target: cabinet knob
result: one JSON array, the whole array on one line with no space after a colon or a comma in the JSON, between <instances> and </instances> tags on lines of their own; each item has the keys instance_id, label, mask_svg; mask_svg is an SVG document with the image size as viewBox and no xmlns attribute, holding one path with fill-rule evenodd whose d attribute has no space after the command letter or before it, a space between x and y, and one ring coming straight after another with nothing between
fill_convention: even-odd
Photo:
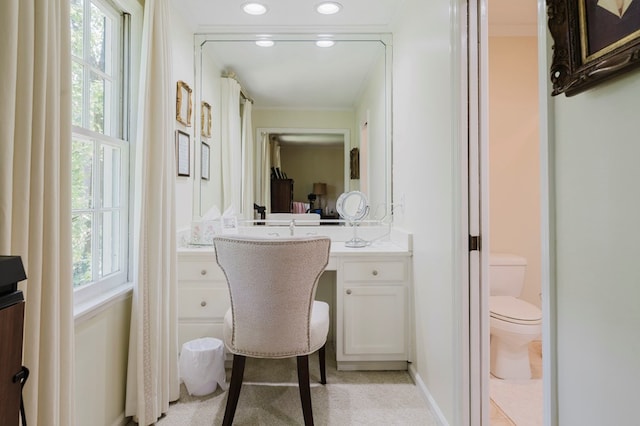
<instances>
[{"instance_id":1,"label":"cabinet knob","mask_svg":"<svg viewBox=\"0 0 640 426\"><path fill-rule=\"evenodd\" d=\"M204 307L208 304L207 303L206 301L201 301L200 305L202 306L200 307Z\"/></svg>"},{"instance_id":2,"label":"cabinet knob","mask_svg":"<svg viewBox=\"0 0 640 426\"><path fill-rule=\"evenodd\" d=\"M352 294L352 290L351 289L347 289L346 292L347 296L348 295Z\"/></svg>"},{"instance_id":3,"label":"cabinet knob","mask_svg":"<svg viewBox=\"0 0 640 426\"><path fill-rule=\"evenodd\" d=\"M204 269L200 272L202 276L203 274L203 276L207 274L207 270L205 269Z\"/></svg>"},{"instance_id":4,"label":"cabinet knob","mask_svg":"<svg viewBox=\"0 0 640 426\"><path fill-rule=\"evenodd\" d=\"M378 271L377 270L373 270L372 273L373 276L377 276L378 275Z\"/></svg>"}]
</instances>

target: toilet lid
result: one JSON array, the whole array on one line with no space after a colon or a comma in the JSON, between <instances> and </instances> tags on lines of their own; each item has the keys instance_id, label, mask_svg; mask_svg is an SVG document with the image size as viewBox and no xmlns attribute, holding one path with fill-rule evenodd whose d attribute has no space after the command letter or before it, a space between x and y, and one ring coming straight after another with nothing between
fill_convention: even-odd
<instances>
[{"instance_id":1,"label":"toilet lid","mask_svg":"<svg viewBox=\"0 0 640 426\"><path fill-rule=\"evenodd\" d=\"M511 296L490 296L489 301L490 315L494 318L513 323L524 324L536 324L541 322L542 316L541 310L536 306L527 302Z\"/></svg>"}]
</instances>

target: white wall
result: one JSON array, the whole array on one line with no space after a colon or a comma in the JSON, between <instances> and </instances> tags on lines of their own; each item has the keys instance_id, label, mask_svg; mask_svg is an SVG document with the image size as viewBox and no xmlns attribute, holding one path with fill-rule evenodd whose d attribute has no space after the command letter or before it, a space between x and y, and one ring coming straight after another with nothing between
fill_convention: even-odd
<instances>
[{"instance_id":1,"label":"white wall","mask_svg":"<svg viewBox=\"0 0 640 426\"><path fill-rule=\"evenodd\" d=\"M195 157L196 168L194 192L194 216L203 216L214 206L221 210L222 202L222 167L220 162L222 157L221 150L221 83L222 67L212 58L208 55L203 55L202 62L202 91L201 100L210 104L212 111L212 126L210 138L201 137L197 144L198 148L203 140L210 145L210 180L202 180L200 167L201 163L200 151L196 150ZM200 123L201 113L197 114L197 123ZM206 47L202 50L206 52Z\"/></svg>"},{"instance_id":2,"label":"white wall","mask_svg":"<svg viewBox=\"0 0 640 426\"><path fill-rule=\"evenodd\" d=\"M367 149L360 149L361 189L368 197L371 208L371 217L380 219L390 207L386 205L387 193L390 188L387 183L391 177L390 170L386 170L382 165L391 164L387 161L387 155L391 155L387 148L387 124L385 111L387 106L385 81L386 75L386 64L384 54L373 67L365 88L358 102L355 114L357 120L354 124L356 131L356 136L352 141L352 147L360 146L360 133L364 123L367 123L368 135ZM358 181L352 181L353 185Z\"/></svg>"},{"instance_id":3,"label":"white wall","mask_svg":"<svg viewBox=\"0 0 640 426\"><path fill-rule=\"evenodd\" d=\"M640 166L640 139L638 135L637 114L640 95L640 72L636 71L615 81L603 84L571 98L560 96L549 101L555 110L551 117L555 124L550 150L555 157L555 207L552 211L556 221L555 247L557 319L558 425L637 424L638 386L640 379L640 309L638 305L640 298L640 229L638 222L640 207Z\"/></svg>"},{"instance_id":4,"label":"white wall","mask_svg":"<svg viewBox=\"0 0 640 426\"><path fill-rule=\"evenodd\" d=\"M194 59L193 32L184 21L178 11L172 10L171 32L173 71L173 78L175 82L181 80L187 83L191 88L195 90L194 77ZM174 122L175 128L187 132L190 136L191 147L190 152L190 165L191 172L189 177L176 177L176 227L179 229L190 226L192 217L193 195L194 164L195 147L200 148L200 143L194 140L194 126L200 124L200 105L194 105L191 119L192 127L187 127L176 121ZM175 4L171 1L171 7L175 8Z\"/></svg>"},{"instance_id":5,"label":"white wall","mask_svg":"<svg viewBox=\"0 0 640 426\"><path fill-rule=\"evenodd\" d=\"M296 110L266 109L254 108L252 112L254 135L257 128L286 128L319 129L349 129L352 140L354 137L354 113L350 110Z\"/></svg>"},{"instance_id":6,"label":"white wall","mask_svg":"<svg viewBox=\"0 0 640 426\"><path fill-rule=\"evenodd\" d=\"M396 204L404 202L403 208L395 208L397 224L413 233L413 255L414 293L410 299L414 301L415 319L415 352L412 367L416 369L449 424L460 424L461 405L460 384L460 323L463 317L457 295L461 284L455 280L455 232L460 212L458 189L456 185L458 141L454 139L455 115L457 106L453 80L456 74L452 61L451 24L452 2L447 0L407 0L394 25L393 46L393 197Z\"/></svg>"},{"instance_id":7,"label":"white wall","mask_svg":"<svg viewBox=\"0 0 640 426\"><path fill-rule=\"evenodd\" d=\"M85 320L75 326L75 361L76 425L109 425L124 424L125 401L131 306L131 294L125 298L111 305L109 309L99 312L93 317Z\"/></svg>"},{"instance_id":8,"label":"white wall","mask_svg":"<svg viewBox=\"0 0 640 426\"><path fill-rule=\"evenodd\" d=\"M505 252L519 254L527 259L527 269L521 298L541 307L541 288L540 187L538 84L537 37L489 37L489 101L490 237L491 252Z\"/></svg>"}]
</instances>

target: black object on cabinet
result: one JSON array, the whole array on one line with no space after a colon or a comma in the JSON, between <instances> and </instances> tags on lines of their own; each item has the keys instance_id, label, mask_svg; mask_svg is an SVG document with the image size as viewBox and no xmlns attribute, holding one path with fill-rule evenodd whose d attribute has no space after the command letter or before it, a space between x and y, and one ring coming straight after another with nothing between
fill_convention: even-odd
<instances>
[{"instance_id":1,"label":"black object on cabinet","mask_svg":"<svg viewBox=\"0 0 640 426\"><path fill-rule=\"evenodd\" d=\"M0 256L0 341L2 345L0 352L0 425L19 425L19 414L22 412L22 425L26 426L23 407L21 403L22 388L28 376L28 369L22 365L23 328L24 322L24 298L22 292L17 289L18 282L27 279L20 256Z\"/></svg>"},{"instance_id":2,"label":"black object on cabinet","mask_svg":"<svg viewBox=\"0 0 640 426\"><path fill-rule=\"evenodd\" d=\"M291 213L293 205L293 179L271 179L271 213Z\"/></svg>"}]
</instances>

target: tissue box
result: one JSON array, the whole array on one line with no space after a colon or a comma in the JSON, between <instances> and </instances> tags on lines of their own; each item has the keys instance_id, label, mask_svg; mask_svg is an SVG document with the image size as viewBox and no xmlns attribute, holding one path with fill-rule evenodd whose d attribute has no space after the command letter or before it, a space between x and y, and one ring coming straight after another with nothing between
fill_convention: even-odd
<instances>
[{"instance_id":1,"label":"tissue box","mask_svg":"<svg viewBox=\"0 0 640 426\"><path fill-rule=\"evenodd\" d=\"M191 231L191 244L208 245L213 245L213 240L217 232L216 230L219 229L220 225L219 221L211 220L205 220L203 221L196 221L192 222Z\"/></svg>"}]
</instances>

